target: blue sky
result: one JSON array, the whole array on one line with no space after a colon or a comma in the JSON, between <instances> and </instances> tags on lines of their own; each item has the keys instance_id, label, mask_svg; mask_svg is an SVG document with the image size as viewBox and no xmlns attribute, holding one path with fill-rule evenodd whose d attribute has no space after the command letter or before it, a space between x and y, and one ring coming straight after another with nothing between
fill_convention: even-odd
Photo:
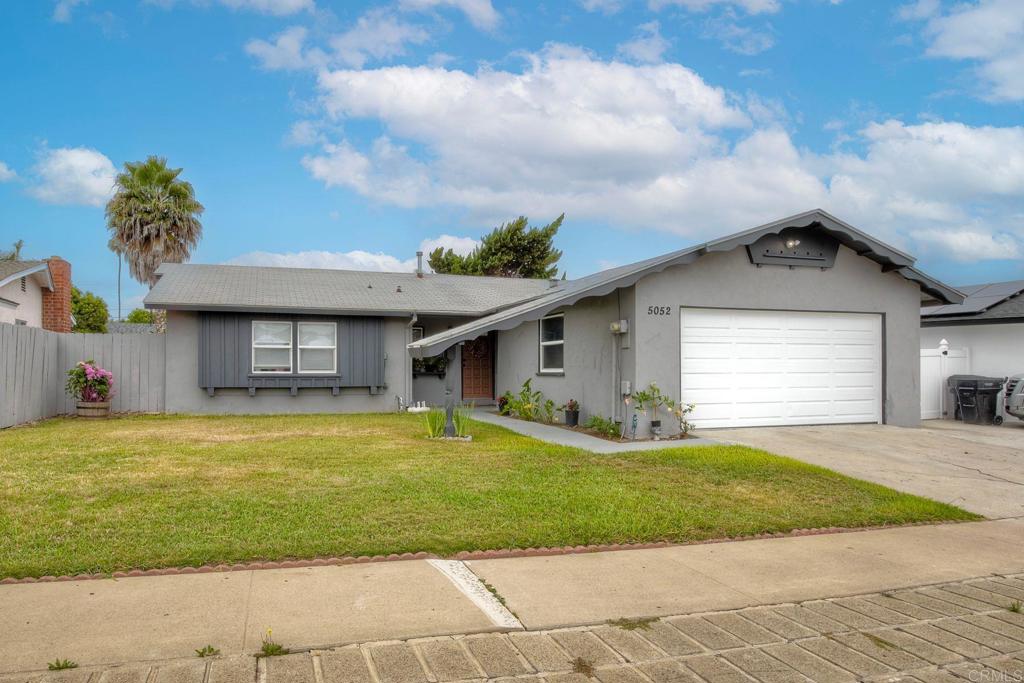
<instances>
[{"instance_id":1,"label":"blue sky","mask_svg":"<svg viewBox=\"0 0 1024 683\"><path fill-rule=\"evenodd\" d=\"M1018 0L878 2L863 0L574 0L531 4L486 0L394 0L366 3L319 0L14 0L0 8L0 53L4 98L0 111L0 246L24 238L27 257L61 255L72 261L76 283L115 304L116 260L107 250L103 211L114 171L124 163L156 153L184 171L207 210L196 261L408 270L418 248L442 244L462 250L500 221L526 213L536 225L567 213L558 241L570 277L646 257L818 206L917 256L921 267L954 285L1024 277L1024 4ZM126 280L125 309L139 303L144 287Z\"/></svg>"}]
</instances>

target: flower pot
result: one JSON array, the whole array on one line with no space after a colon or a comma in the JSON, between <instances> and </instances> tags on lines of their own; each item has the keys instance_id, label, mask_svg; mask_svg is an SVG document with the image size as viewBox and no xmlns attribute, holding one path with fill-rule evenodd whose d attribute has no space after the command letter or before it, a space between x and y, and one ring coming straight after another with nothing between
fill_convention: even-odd
<instances>
[{"instance_id":1,"label":"flower pot","mask_svg":"<svg viewBox=\"0 0 1024 683\"><path fill-rule=\"evenodd\" d=\"M651 420L650 425L650 429L652 434L656 437L660 436L662 431L661 424L661 420Z\"/></svg>"},{"instance_id":2,"label":"flower pot","mask_svg":"<svg viewBox=\"0 0 1024 683\"><path fill-rule=\"evenodd\" d=\"M76 406L77 410L76 412L77 416L82 418L97 419L109 417L110 411L110 401L96 402L77 401Z\"/></svg>"},{"instance_id":3,"label":"flower pot","mask_svg":"<svg viewBox=\"0 0 1024 683\"><path fill-rule=\"evenodd\" d=\"M567 426L574 427L578 426L579 422L579 410L568 410L568 409L564 411L565 419L565 423Z\"/></svg>"}]
</instances>

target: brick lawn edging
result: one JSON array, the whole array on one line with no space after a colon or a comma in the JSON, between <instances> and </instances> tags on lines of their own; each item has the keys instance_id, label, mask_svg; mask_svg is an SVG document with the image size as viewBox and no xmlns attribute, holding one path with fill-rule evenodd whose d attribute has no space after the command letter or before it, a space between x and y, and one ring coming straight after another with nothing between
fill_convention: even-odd
<instances>
[{"instance_id":1,"label":"brick lawn edging","mask_svg":"<svg viewBox=\"0 0 1024 683\"><path fill-rule=\"evenodd\" d=\"M964 523L968 520L945 520L876 525L860 527L828 527L795 529L788 532L776 532L680 542L663 541L617 544L599 544L555 547L498 549L463 551L451 555L449 559L462 560L476 560L533 557L691 546L733 542L858 532L924 526ZM304 560L254 561L241 563L161 568L139 569L109 573L85 573L74 575L27 577L6 577L0 580L0 585L76 581L152 576L215 573L269 569L302 568L440 558L437 554L424 552L410 553L318 558Z\"/></svg>"}]
</instances>

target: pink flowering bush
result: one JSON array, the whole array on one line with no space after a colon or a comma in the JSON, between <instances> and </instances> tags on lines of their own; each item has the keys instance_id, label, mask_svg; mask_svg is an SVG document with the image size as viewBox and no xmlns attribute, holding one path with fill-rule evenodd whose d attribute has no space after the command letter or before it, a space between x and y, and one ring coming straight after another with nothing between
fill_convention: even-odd
<instances>
[{"instance_id":1,"label":"pink flowering bush","mask_svg":"<svg viewBox=\"0 0 1024 683\"><path fill-rule=\"evenodd\" d=\"M98 366L92 359L80 362L68 372L68 379L66 385L66 391L78 400L84 402L104 402L110 397L113 387L113 376L111 372Z\"/></svg>"}]
</instances>

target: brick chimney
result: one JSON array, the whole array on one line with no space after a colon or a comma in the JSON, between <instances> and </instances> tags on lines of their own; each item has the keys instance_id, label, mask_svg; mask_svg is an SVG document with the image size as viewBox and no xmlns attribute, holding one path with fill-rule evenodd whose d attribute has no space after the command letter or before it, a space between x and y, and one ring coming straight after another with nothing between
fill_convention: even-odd
<instances>
[{"instance_id":1,"label":"brick chimney","mask_svg":"<svg viewBox=\"0 0 1024 683\"><path fill-rule=\"evenodd\" d=\"M58 256L53 256L45 260L48 264L53 284L53 291L44 289L42 293L42 328L52 331L67 333L72 332L71 303L71 264Z\"/></svg>"}]
</instances>

